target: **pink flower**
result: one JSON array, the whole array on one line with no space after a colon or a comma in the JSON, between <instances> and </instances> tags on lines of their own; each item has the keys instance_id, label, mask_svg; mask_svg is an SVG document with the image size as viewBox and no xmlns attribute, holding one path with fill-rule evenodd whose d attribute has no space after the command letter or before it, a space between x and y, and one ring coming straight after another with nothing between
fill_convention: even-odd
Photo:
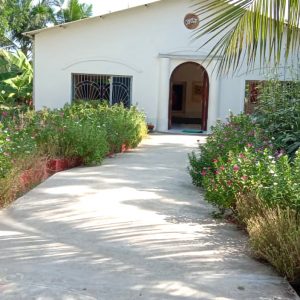
<instances>
[{"instance_id":1,"label":"pink flower","mask_svg":"<svg viewBox=\"0 0 300 300\"><path fill-rule=\"evenodd\" d=\"M248 178L248 176L243 176L241 177L243 181L246 181Z\"/></svg>"},{"instance_id":2,"label":"pink flower","mask_svg":"<svg viewBox=\"0 0 300 300\"><path fill-rule=\"evenodd\" d=\"M237 172L241 169L240 168L238 165L234 165L233 168L234 171Z\"/></svg>"},{"instance_id":3,"label":"pink flower","mask_svg":"<svg viewBox=\"0 0 300 300\"><path fill-rule=\"evenodd\" d=\"M224 171L225 169L224 165L223 167L222 165L220 168L221 171Z\"/></svg>"},{"instance_id":4,"label":"pink flower","mask_svg":"<svg viewBox=\"0 0 300 300\"><path fill-rule=\"evenodd\" d=\"M240 159L241 158L245 158L245 156L242 152L241 154L239 154Z\"/></svg>"},{"instance_id":5,"label":"pink flower","mask_svg":"<svg viewBox=\"0 0 300 300\"><path fill-rule=\"evenodd\" d=\"M206 170L203 169L201 173L202 176L206 176L207 174Z\"/></svg>"},{"instance_id":6,"label":"pink flower","mask_svg":"<svg viewBox=\"0 0 300 300\"><path fill-rule=\"evenodd\" d=\"M249 143L248 142L247 147L252 148L253 146L253 144L251 143Z\"/></svg>"},{"instance_id":7,"label":"pink flower","mask_svg":"<svg viewBox=\"0 0 300 300\"><path fill-rule=\"evenodd\" d=\"M213 162L214 163L218 163L218 160L217 159L213 159L212 163Z\"/></svg>"},{"instance_id":8,"label":"pink flower","mask_svg":"<svg viewBox=\"0 0 300 300\"><path fill-rule=\"evenodd\" d=\"M220 174L219 173L219 171L217 170L213 173L216 175Z\"/></svg>"},{"instance_id":9,"label":"pink flower","mask_svg":"<svg viewBox=\"0 0 300 300\"><path fill-rule=\"evenodd\" d=\"M228 180L227 183L228 186L231 186L232 185L232 181Z\"/></svg>"},{"instance_id":10,"label":"pink flower","mask_svg":"<svg viewBox=\"0 0 300 300\"><path fill-rule=\"evenodd\" d=\"M5 110L3 113L2 111L2 116L4 117L8 116L8 114Z\"/></svg>"}]
</instances>

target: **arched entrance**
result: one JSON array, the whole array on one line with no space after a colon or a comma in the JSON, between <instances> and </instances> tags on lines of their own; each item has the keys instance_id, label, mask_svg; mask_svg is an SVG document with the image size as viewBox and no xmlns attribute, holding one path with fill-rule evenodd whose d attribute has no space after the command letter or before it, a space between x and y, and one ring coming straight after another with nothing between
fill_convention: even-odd
<instances>
[{"instance_id":1,"label":"arched entrance","mask_svg":"<svg viewBox=\"0 0 300 300\"><path fill-rule=\"evenodd\" d=\"M209 92L209 81L208 74L204 67L197 63L191 62L187 62L178 66L173 72L170 79L170 89L169 112L169 129L190 129L207 131L208 106Z\"/></svg>"}]
</instances>

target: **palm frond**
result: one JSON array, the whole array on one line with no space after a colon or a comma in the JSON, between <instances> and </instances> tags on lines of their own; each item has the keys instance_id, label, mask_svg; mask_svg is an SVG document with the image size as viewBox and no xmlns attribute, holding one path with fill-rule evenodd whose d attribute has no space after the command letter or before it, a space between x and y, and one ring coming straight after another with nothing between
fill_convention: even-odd
<instances>
[{"instance_id":1,"label":"palm frond","mask_svg":"<svg viewBox=\"0 0 300 300\"><path fill-rule=\"evenodd\" d=\"M258 59L261 66L270 64L271 62L276 65L280 63L282 59L286 59L291 55L296 53L299 49L300 1L295 0L200 0L196 6L195 13L199 15L202 21L202 26L195 33L194 38L199 39L207 39L202 43L202 47L212 44L208 59L210 63L215 58L219 58L218 70L219 74L224 74L237 71L244 61L247 65L248 69L252 68Z\"/></svg>"}]
</instances>

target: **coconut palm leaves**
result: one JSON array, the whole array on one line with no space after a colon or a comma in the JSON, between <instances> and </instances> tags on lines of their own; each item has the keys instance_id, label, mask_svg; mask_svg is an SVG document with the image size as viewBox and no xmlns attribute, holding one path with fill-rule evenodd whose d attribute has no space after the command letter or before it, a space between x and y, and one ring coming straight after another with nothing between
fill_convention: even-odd
<instances>
[{"instance_id":1,"label":"coconut palm leaves","mask_svg":"<svg viewBox=\"0 0 300 300\"><path fill-rule=\"evenodd\" d=\"M65 7L65 0L0 0L0 48L4 48L10 50L22 50L27 57L30 56L31 52L32 41L28 37L23 35L24 32L46 27L50 24L61 24L61 23L73 21L88 17L92 15L92 5L82 4L77 0L70 0Z\"/></svg>"},{"instance_id":2,"label":"coconut palm leaves","mask_svg":"<svg viewBox=\"0 0 300 300\"><path fill-rule=\"evenodd\" d=\"M84 4L86 3L81 3L77 0L68 0L67 4L65 6L65 0L57 0L54 2L56 6L60 7L59 11L57 13L57 21L58 23L62 23L74 21L78 20L92 16L92 5Z\"/></svg>"},{"instance_id":3,"label":"coconut palm leaves","mask_svg":"<svg viewBox=\"0 0 300 300\"><path fill-rule=\"evenodd\" d=\"M15 50L21 49L27 56L30 52L31 46L31 40L27 37L23 36L23 32L32 30L44 27L55 21L53 8L52 8L50 0L41 0L38 2L31 0L2 0L2 20L3 26L1 31L0 29L0 46Z\"/></svg>"},{"instance_id":4,"label":"coconut palm leaves","mask_svg":"<svg viewBox=\"0 0 300 300\"><path fill-rule=\"evenodd\" d=\"M196 6L196 13L201 16L202 25L195 33L195 38L207 38L202 46L212 43L212 49L208 56L208 60L219 58L218 73L227 73L230 71L237 71L243 62L247 63L248 68L252 68L257 60L264 66L270 63L279 64L282 59L286 59L292 54L296 53L299 49L300 43L299 36L300 14L300 1L296 0L207 0L200 1Z\"/></svg>"}]
</instances>

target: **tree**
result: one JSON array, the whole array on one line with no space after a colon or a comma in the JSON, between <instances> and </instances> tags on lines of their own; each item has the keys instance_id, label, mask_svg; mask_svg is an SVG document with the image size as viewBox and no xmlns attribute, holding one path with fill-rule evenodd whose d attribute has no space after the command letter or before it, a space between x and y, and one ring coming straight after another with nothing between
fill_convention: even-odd
<instances>
[{"instance_id":1,"label":"tree","mask_svg":"<svg viewBox=\"0 0 300 300\"><path fill-rule=\"evenodd\" d=\"M42 0L36 4L33 3L36 1L30 0L2 0L2 9L3 13L0 22L3 26L0 32L0 46L15 50L22 50L27 57L31 49L31 40L27 37L23 36L22 33L28 31L46 27L50 23L55 21L55 14L50 0Z\"/></svg>"},{"instance_id":2,"label":"tree","mask_svg":"<svg viewBox=\"0 0 300 300\"><path fill-rule=\"evenodd\" d=\"M208 57L209 62L218 57L219 61L218 69L219 73L226 73L237 70L245 61L250 69L258 59L261 65L267 66L271 61L275 65L280 63L283 55L285 59L299 51L300 1L295 0L204 0L197 3L196 13L201 16L203 24L195 33L195 38L201 38L211 34L211 35L202 46L212 43L213 45Z\"/></svg>"},{"instance_id":3,"label":"tree","mask_svg":"<svg viewBox=\"0 0 300 300\"><path fill-rule=\"evenodd\" d=\"M31 52L32 43L30 39L22 34L25 32L46 27L54 23L54 25L81 19L92 15L92 5L80 4L78 0L69 0L66 7L64 7L64 0L40 0L37 2L34 0L0 0L0 48L4 48L15 51L20 50L28 57L30 56Z\"/></svg>"},{"instance_id":4,"label":"tree","mask_svg":"<svg viewBox=\"0 0 300 300\"><path fill-rule=\"evenodd\" d=\"M66 3L68 4L64 8L65 0L58 0L54 3L61 8L59 10L57 13L57 22L60 23L64 23L78 20L92 16L92 5L84 4L86 3L81 3L80 4L78 0L70 0Z\"/></svg>"}]
</instances>

